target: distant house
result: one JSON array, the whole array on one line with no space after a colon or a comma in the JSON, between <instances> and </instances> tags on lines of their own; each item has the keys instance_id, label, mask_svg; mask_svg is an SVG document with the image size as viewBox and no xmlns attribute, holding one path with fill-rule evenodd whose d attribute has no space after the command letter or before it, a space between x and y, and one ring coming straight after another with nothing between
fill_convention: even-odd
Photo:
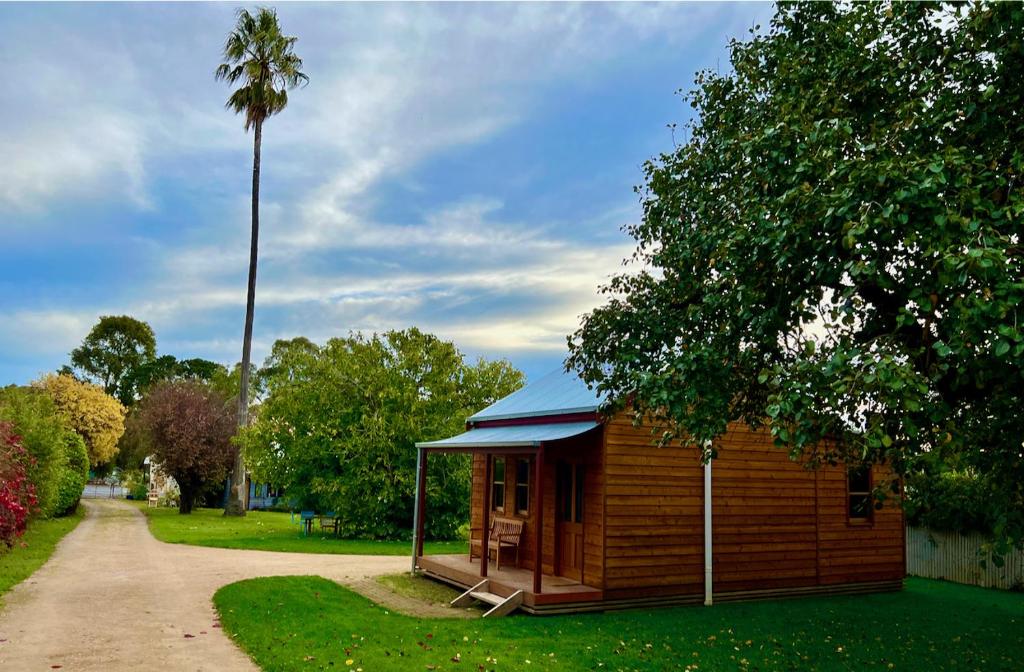
<instances>
[{"instance_id":1,"label":"distant house","mask_svg":"<svg viewBox=\"0 0 1024 672\"><path fill-rule=\"evenodd\" d=\"M249 479L249 486L248 509L253 510L266 509L278 505L281 501L283 493L281 489L268 483L256 483Z\"/></svg>"},{"instance_id":2,"label":"distant house","mask_svg":"<svg viewBox=\"0 0 1024 672\"><path fill-rule=\"evenodd\" d=\"M169 502L176 502L179 496L179 488L177 483L174 478L164 471L153 455L145 457L143 464L144 471L148 473L148 489L149 493L154 494L162 501Z\"/></svg>"},{"instance_id":3,"label":"distant house","mask_svg":"<svg viewBox=\"0 0 1024 672\"><path fill-rule=\"evenodd\" d=\"M600 411L602 400L575 376L557 372L517 391L467 419L467 432L446 439L418 444L420 464L414 565L427 575L466 588L495 605L513 599L519 607L534 613L594 610L649 604L697 603L783 595L899 590L905 575L903 509L891 499L880 511L872 507L871 488L884 471L829 467L809 471L773 446L770 434L734 422L718 443L718 456L709 467L701 464L697 447L655 446L650 427L635 427L625 413L605 417ZM462 452L473 454L471 520L474 555L423 556L422 531L431 509L422 489L433 453ZM501 569L494 562L496 540L482 533L493 524L510 535L501 546Z\"/></svg>"}]
</instances>

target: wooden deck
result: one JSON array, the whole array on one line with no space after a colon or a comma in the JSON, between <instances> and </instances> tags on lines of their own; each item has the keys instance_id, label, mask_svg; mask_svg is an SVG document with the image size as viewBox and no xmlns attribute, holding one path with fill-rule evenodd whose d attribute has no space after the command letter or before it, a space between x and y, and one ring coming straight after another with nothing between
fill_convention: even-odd
<instances>
[{"instance_id":1,"label":"wooden deck","mask_svg":"<svg viewBox=\"0 0 1024 672\"><path fill-rule=\"evenodd\" d=\"M523 610L532 613L574 611L587 604L599 603L605 598L602 590L562 577L543 575L540 594L533 592L533 573L529 570L506 566L498 570L491 561L488 568L489 591L498 595L507 596L521 589L524 593ZM425 575L467 590L481 581L479 558L470 563L468 554L420 556L417 560L417 565Z\"/></svg>"}]
</instances>

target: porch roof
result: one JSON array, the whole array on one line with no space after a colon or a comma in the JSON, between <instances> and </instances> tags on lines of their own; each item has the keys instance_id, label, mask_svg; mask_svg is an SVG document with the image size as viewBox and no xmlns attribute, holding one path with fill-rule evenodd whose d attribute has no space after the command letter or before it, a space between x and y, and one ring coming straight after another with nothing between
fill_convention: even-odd
<instances>
[{"instance_id":1,"label":"porch roof","mask_svg":"<svg viewBox=\"0 0 1024 672\"><path fill-rule=\"evenodd\" d=\"M477 428L446 439L416 443L417 448L459 449L501 447L536 447L545 442L569 438L591 430L600 425L595 421L488 427Z\"/></svg>"}]
</instances>

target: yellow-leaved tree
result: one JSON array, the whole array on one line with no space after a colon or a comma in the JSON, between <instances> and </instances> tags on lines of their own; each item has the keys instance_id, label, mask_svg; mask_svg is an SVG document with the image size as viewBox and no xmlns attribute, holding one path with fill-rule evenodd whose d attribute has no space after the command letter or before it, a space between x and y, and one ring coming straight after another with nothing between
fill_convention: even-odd
<instances>
[{"instance_id":1,"label":"yellow-leaved tree","mask_svg":"<svg viewBox=\"0 0 1024 672\"><path fill-rule=\"evenodd\" d=\"M53 400L59 413L68 426L82 437L87 447L90 463L93 467L109 462L118 452L118 441L125 430L126 409L121 403L98 386L81 381L68 374L49 374L33 384L45 390Z\"/></svg>"}]
</instances>

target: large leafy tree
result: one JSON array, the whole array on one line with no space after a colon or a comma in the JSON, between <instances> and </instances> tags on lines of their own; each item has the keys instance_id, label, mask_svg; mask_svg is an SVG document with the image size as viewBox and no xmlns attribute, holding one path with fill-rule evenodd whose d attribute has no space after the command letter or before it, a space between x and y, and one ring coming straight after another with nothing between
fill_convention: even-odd
<instances>
[{"instance_id":1,"label":"large leafy tree","mask_svg":"<svg viewBox=\"0 0 1024 672\"><path fill-rule=\"evenodd\" d=\"M156 358L156 340L153 330L147 323L128 316L102 316L86 337L81 345L72 351L70 356L72 365L76 370L103 387L106 392L121 401L125 406L129 406L136 400L137 392L134 376L136 370Z\"/></svg>"},{"instance_id":2,"label":"large leafy tree","mask_svg":"<svg viewBox=\"0 0 1024 672\"><path fill-rule=\"evenodd\" d=\"M88 452L89 462L94 468L112 461L118 452L118 443L125 430L126 409L122 404L99 387L79 380L67 374L50 374L35 383L36 387L43 389L52 399L58 413L67 427L80 435L84 441Z\"/></svg>"},{"instance_id":3,"label":"large leafy tree","mask_svg":"<svg viewBox=\"0 0 1024 672\"><path fill-rule=\"evenodd\" d=\"M441 438L462 431L467 416L523 385L523 375L506 361L467 363L453 344L411 328L367 337L358 334L329 341L321 348L305 339L276 342L265 367L267 392L253 424L242 435L243 451L255 476L284 487L287 495L303 506L338 512L345 534L387 538L401 537L411 529L417 441ZM428 485L430 512L428 535L447 539L468 518L470 464L465 455L431 456Z\"/></svg>"},{"instance_id":4,"label":"large leafy tree","mask_svg":"<svg viewBox=\"0 0 1024 672\"><path fill-rule=\"evenodd\" d=\"M288 90L308 81L308 77L301 71L303 61L292 51L297 38L282 34L275 10L260 7L255 15L244 9L238 9L236 26L226 41L223 54L225 61L216 69L215 78L239 85L231 94L225 106L245 116L245 130L253 129L254 137L251 206L251 232L246 311L243 339L238 421L241 428L248 422L248 392L258 250L260 163L263 124L269 117L282 111L288 104ZM225 513L244 515L244 487L245 470L240 456L234 471L231 502Z\"/></svg>"},{"instance_id":5,"label":"large leafy tree","mask_svg":"<svg viewBox=\"0 0 1024 672\"><path fill-rule=\"evenodd\" d=\"M1024 9L1020 3L955 5L896 3L803 3L781 5L767 30L730 45L731 70L700 73L688 98L696 113L684 142L646 165L642 221L628 228L638 244L634 267L609 282L607 304L586 316L570 343L569 365L622 401L631 399L681 439L707 443L724 433L727 421L768 422L778 444L807 462L885 462L901 473L937 474L956 467L984 474L994 534L1004 545L1024 539L1024 330L1020 303L1024 300L1024 191Z\"/></svg>"},{"instance_id":6,"label":"large leafy tree","mask_svg":"<svg viewBox=\"0 0 1024 672\"><path fill-rule=\"evenodd\" d=\"M160 382L170 380L193 380L210 383L222 381L229 376L227 369L221 364L201 358L195 358L179 360L172 355L162 355L145 363L134 370L131 377L131 382L140 397L144 397L153 386ZM125 422L125 431L118 443L116 465L122 469L132 470L139 468L148 454L149 446L142 440L143 434L138 430L137 409L131 408ZM227 394L227 398L234 398L235 394Z\"/></svg>"},{"instance_id":7,"label":"large leafy tree","mask_svg":"<svg viewBox=\"0 0 1024 672\"><path fill-rule=\"evenodd\" d=\"M156 383L165 380L196 380L208 382L228 375L227 369L221 364L201 358L179 359L172 355L163 355L150 360L138 367L132 372L131 383L141 396L145 394L146 390Z\"/></svg>"},{"instance_id":8,"label":"large leafy tree","mask_svg":"<svg viewBox=\"0 0 1024 672\"><path fill-rule=\"evenodd\" d=\"M222 480L235 460L236 449L231 442L236 430L235 412L232 403L208 385L194 380L166 381L156 384L140 404L137 418L133 420L133 430L141 432L162 470L171 475L178 484L180 492L179 513L190 514L197 498L207 486Z\"/></svg>"}]
</instances>

